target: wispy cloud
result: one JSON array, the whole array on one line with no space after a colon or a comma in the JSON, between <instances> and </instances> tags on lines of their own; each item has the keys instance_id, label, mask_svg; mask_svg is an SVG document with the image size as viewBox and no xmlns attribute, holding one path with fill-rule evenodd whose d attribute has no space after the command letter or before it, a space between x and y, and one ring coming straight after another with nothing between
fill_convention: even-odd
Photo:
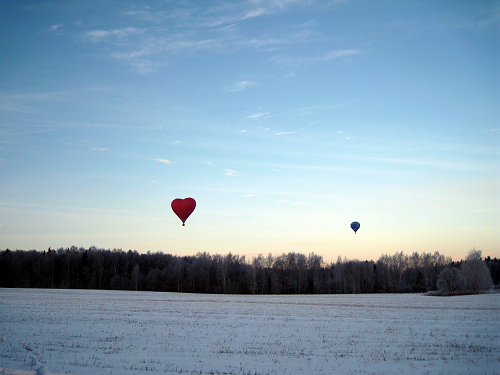
<instances>
[{"instance_id":1,"label":"wispy cloud","mask_svg":"<svg viewBox=\"0 0 500 375\"><path fill-rule=\"evenodd\" d=\"M433 160L425 158L419 158L407 159L403 158L381 157L350 155L339 155L317 154L325 160L329 158L333 159L350 160L360 161L377 164L393 164L419 166L436 168L440 169L459 170L491 171L491 166L487 165L482 165L471 163L467 163L455 162L447 160ZM282 169L299 169L314 170L337 171L345 171L349 172L356 171L363 171L369 173L377 173L378 169L373 167L366 168L364 167L359 168L347 167L338 167L324 164L322 165L307 165L283 164L277 166Z\"/></svg>"},{"instance_id":2,"label":"wispy cloud","mask_svg":"<svg viewBox=\"0 0 500 375\"><path fill-rule=\"evenodd\" d=\"M129 16L142 21L146 21L158 23L163 22L174 19L184 19L189 16L196 12L199 9L195 7L177 9L169 12L165 11L152 11L149 7L145 7L145 9L135 10L122 12L121 14L125 16Z\"/></svg>"},{"instance_id":3,"label":"wispy cloud","mask_svg":"<svg viewBox=\"0 0 500 375\"><path fill-rule=\"evenodd\" d=\"M142 34L146 32L146 30L133 27L126 27L126 28L107 30L96 30L88 31L84 33L84 37L88 40L94 42L99 42L104 39L113 37L120 38L124 38L131 35L138 34Z\"/></svg>"},{"instance_id":4,"label":"wispy cloud","mask_svg":"<svg viewBox=\"0 0 500 375\"><path fill-rule=\"evenodd\" d=\"M40 93L25 93L9 95L0 94L0 109L10 111L24 113L39 113L40 109L39 108L40 103L62 102L67 101L70 94L70 92L42 92Z\"/></svg>"},{"instance_id":5,"label":"wispy cloud","mask_svg":"<svg viewBox=\"0 0 500 375\"><path fill-rule=\"evenodd\" d=\"M171 161L166 159L153 159L156 161L166 164L173 164L175 163Z\"/></svg>"},{"instance_id":6,"label":"wispy cloud","mask_svg":"<svg viewBox=\"0 0 500 375\"><path fill-rule=\"evenodd\" d=\"M63 26L62 22L61 24L52 25L50 28L50 31L56 31L58 29L63 27Z\"/></svg>"},{"instance_id":7,"label":"wispy cloud","mask_svg":"<svg viewBox=\"0 0 500 375\"><path fill-rule=\"evenodd\" d=\"M141 73L146 73L157 70L167 62L170 57L183 53L188 54L192 54L202 50L209 51L214 51L221 48L220 41L215 39L206 39L192 40L190 34L177 34L165 37L154 35L150 35L145 39L127 46L128 50L123 52L113 52L112 56L117 59L127 62L136 70Z\"/></svg>"},{"instance_id":8,"label":"wispy cloud","mask_svg":"<svg viewBox=\"0 0 500 375\"><path fill-rule=\"evenodd\" d=\"M304 130L302 129L298 130L300 131L292 131L280 132L274 134L276 135L284 135L293 134Z\"/></svg>"},{"instance_id":9,"label":"wispy cloud","mask_svg":"<svg viewBox=\"0 0 500 375\"><path fill-rule=\"evenodd\" d=\"M345 107L353 103L355 101L351 100L350 101L346 101L338 103L330 104L323 104L313 105L306 107L300 108L297 110L299 115L309 115L317 113L319 111L326 111ZM309 123L311 124L318 123L318 121L314 121L316 122Z\"/></svg>"},{"instance_id":10,"label":"wispy cloud","mask_svg":"<svg viewBox=\"0 0 500 375\"><path fill-rule=\"evenodd\" d=\"M252 0L233 4L225 3L224 5L212 8L209 12L209 16L204 21L202 25L206 27L217 27L226 24L232 24L252 19L259 17L271 15L280 12L284 11L294 5L298 5L307 6L311 4L312 0Z\"/></svg>"},{"instance_id":11,"label":"wispy cloud","mask_svg":"<svg viewBox=\"0 0 500 375\"><path fill-rule=\"evenodd\" d=\"M258 8L260 9L256 9L248 11L243 17L244 21L246 19L257 17L262 15L271 13L271 10L263 8Z\"/></svg>"},{"instance_id":12,"label":"wispy cloud","mask_svg":"<svg viewBox=\"0 0 500 375\"><path fill-rule=\"evenodd\" d=\"M264 47L275 47L283 45L291 44L290 40L286 39L268 38L254 38L246 42L248 46L257 48Z\"/></svg>"},{"instance_id":13,"label":"wispy cloud","mask_svg":"<svg viewBox=\"0 0 500 375\"><path fill-rule=\"evenodd\" d=\"M242 174L243 173L230 169L224 169L224 174L230 176L237 176Z\"/></svg>"},{"instance_id":14,"label":"wispy cloud","mask_svg":"<svg viewBox=\"0 0 500 375\"><path fill-rule=\"evenodd\" d=\"M93 148L90 150L95 151L110 151L110 149L108 148Z\"/></svg>"},{"instance_id":15,"label":"wispy cloud","mask_svg":"<svg viewBox=\"0 0 500 375\"><path fill-rule=\"evenodd\" d=\"M255 82L247 81L240 81L242 82L238 82L231 86L225 89L229 92L238 92L244 90L248 87L255 85Z\"/></svg>"},{"instance_id":16,"label":"wispy cloud","mask_svg":"<svg viewBox=\"0 0 500 375\"><path fill-rule=\"evenodd\" d=\"M304 65L308 65L315 64L332 60L347 56L354 55L360 53L360 50L350 49L344 50L335 50L323 55L316 56L310 57L291 57L283 55L276 55L271 58L271 60L277 63L297 67Z\"/></svg>"},{"instance_id":17,"label":"wispy cloud","mask_svg":"<svg viewBox=\"0 0 500 375\"><path fill-rule=\"evenodd\" d=\"M314 2L311 0L251 0L247 3L254 8L248 10L246 14L246 18L258 17L259 16L271 14L281 11L283 11L291 7L296 5L301 6L309 6Z\"/></svg>"},{"instance_id":18,"label":"wispy cloud","mask_svg":"<svg viewBox=\"0 0 500 375\"><path fill-rule=\"evenodd\" d=\"M276 36L249 34L238 32L239 25L249 20L282 12L293 6L308 6L315 2L310 0L252 0L234 4L229 3L207 9L191 6L186 2L180 2L174 9L154 11L149 7L127 10L119 13L126 21L134 18L140 21L143 27L126 27L111 29L101 29L89 30L79 35L81 40L96 43L108 43L108 53L113 57L127 63L140 73L154 71L169 63L172 57L178 54L191 54L200 51L219 52L217 51L239 50L244 47L277 49L281 46L306 42L309 35L309 24L296 27L303 28L298 32L288 32ZM226 90L234 92L243 90L256 83L249 81L241 81ZM342 51L334 51L324 58L335 58L349 53L347 49ZM168 28L160 26L168 23Z\"/></svg>"},{"instance_id":19,"label":"wispy cloud","mask_svg":"<svg viewBox=\"0 0 500 375\"><path fill-rule=\"evenodd\" d=\"M241 196L244 197L253 197L257 195L252 194L245 194Z\"/></svg>"},{"instance_id":20,"label":"wispy cloud","mask_svg":"<svg viewBox=\"0 0 500 375\"><path fill-rule=\"evenodd\" d=\"M268 112L264 113L260 113L252 115L250 115L244 118L247 119L257 119L263 117L272 117L268 114L270 113Z\"/></svg>"},{"instance_id":21,"label":"wispy cloud","mask_svg":"<svg viewBox=\"0 0 500 375\"><path fill-rule=\"evenodd\" d=\"M319 56L318 60L323 61L321 60L326 61L339 58L340 57L347 56L355 54L358 54L359 52L358 50L354 50L350 49L348 50L339 50L333 51L329 53L324 57Z\"/></svg>"}]
</instances>

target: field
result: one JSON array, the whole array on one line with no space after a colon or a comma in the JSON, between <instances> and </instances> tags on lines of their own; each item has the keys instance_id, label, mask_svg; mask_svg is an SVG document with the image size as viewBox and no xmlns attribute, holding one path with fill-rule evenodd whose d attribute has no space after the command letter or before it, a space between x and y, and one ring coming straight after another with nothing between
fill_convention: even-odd
<instances>
[{"instance_id":1,"label":"field","mask_svg":"<svg viewBox=\"0 0 500 375\"><path fill-rule=\"evenodd\" d=\"M108 291L25 289L0 289L0 374L104 374L265 374L500 374L500 294L493 294L447 297L432 297L420 295L355 295L257 296L213 295Z\"/></svg>"}]
</instances>

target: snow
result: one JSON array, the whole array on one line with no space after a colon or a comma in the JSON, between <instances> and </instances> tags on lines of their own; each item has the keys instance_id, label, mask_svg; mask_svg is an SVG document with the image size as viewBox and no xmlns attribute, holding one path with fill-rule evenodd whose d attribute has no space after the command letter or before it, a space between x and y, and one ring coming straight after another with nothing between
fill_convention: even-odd
<instances>
[{"instance_id":1,"label":"snow","mask_svg":"<svg viewBox=\"0 0 500 375\"><path fill-rule=\"evenodd\" d=\"M359 374L500 374L500 294L491 294L449 297L433 297L413 294L391 295L238 296L114 291L22 289L0 289L0 374L33 375L72 374L141 374Z\"/></svg>"}]
</instances>

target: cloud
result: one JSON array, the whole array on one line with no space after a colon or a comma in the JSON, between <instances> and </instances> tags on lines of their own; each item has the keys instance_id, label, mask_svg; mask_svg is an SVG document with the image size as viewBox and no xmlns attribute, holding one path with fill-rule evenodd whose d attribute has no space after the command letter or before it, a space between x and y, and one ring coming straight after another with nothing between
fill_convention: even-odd
<instances>
[{"instance_id":1,"label":"cloud","mask_svg":"<svg viewBox=\"0 0 500 375\"><path fill-rule=\"evenodd\" d=\"M247 42L248 45L252 47L261 48L259 47L273 46L277 47L277 46L290 44L289 40L283 39L277 39L273 38L263 39L257 39L255 38Z\"/></svg>"},{"instance_id":2,"label":"cloud","mask_svg":"<svg viewBox=\"0 0 500 375\"><path fill-rule=\"evenodd\" d=\"M0 94L0 109L10 111L24 113L40 113L40 108L39 104L42 103L60 102L67 101L69 96L72 94L71 91L63 91L59 92L26 93L11 95Z\"/></svg>"},{"instance_id":3,"label":"cloud","mask_svg":"<svg viewBox=\"0 0 500 375\"><path fill-rule=\"evenodd\" d=\"M310 6L311 2L310 0L251 0L247 3L251 4L255 4L256 7L253 9L247 10L243 18L244 19L252 18L275 13L286 9L294 5Z\"/></svg>"},{"instance_id":4,"label":"cloud","mask_svg":"<svg viewBox=\"0 0 500 375\"><path fill-rule=\"evenodd\" d=\"M112 37L120 38L124 38L131 35L138 34L142 34L146 32L146 30L133 27L127 27L125 28L109 30L98 30L88 31L84 33L84 38L93 42L99 42L105 39Z\"/></svg>"},{"instance_id":5,"label":"cloud","mask_svg":"<svg viewBox=\"0 0 500 375\"><path fill-rule=\"evenodd\" d=\"M242 48L270 48L275 49L281 46L299 43L306 43L311 31L305 30L291 35L287 32L287 36L270 37L266 35L247 35L234 31L243 23L256 18L285 11L292 6L308 7L312 0L251 0L243 2L227 3L209 8L192 6L187 2L179 2L177 9L155 11L151 8L131 9L119 13L128 22L139 20L141 27L125 27L113 29L100 29L88 30L80 34L80 39L89 42L110 44L107 49L112 57L128 64L139 73L146 73L157 70L166 65L178 54L186 54L190 55L199 51L234 51ZM256 83L244 80L226 88L227 92L239 92ZM334 58L347 54L350 50L331 51L325 59ZM305 23L299 27L309 27L310 23Z\"/></svg>"},{"instance_id":6,"label":"cloud","mask_svg":"<svg viewBox=\"0 0 500 375\"><path fill-rule=\"evenodd\" d=\"M153 159L156 161L166 164L173 164L175 163L171 161L166 159Z\"/></svg>"},{"instance_id":7,"label":"cloud","mask_svg":"<svg viewBox=\"0 0 500 375\"><path fill-rule=\"evenodd\" d=\"M324 106L322 105L315 105L313 106L302 108L302 110L308 110L320 108L324 108Z\"/></svg>"},{"instance_id":8,"label":"cloud","mask_svg":"<svg viewBox=\"0 0 500 375\"><path fill-rule=\"evenodd\" d=\"M190 55L200 51L219 52L238 51L242 48L265 48L276 49L286 45L307 43L317 34L309 30L314 21L308 21L297 25L299 32L280 30L276 36L267 34L262 30L258 31L261 35L255 33L247 34L237 31L240 26L257 18L284 12L293 7L310 7L317 0L250 0L238 2L223 2L211 7L193 5L186 1L179 1L167 11L161 7L150 7L144 6L125 9L119 13L123 22L140 25L140 27L127 26L113 29L93 29L79 33L79 39L88 42L109 44L106 49L113 58L123 61L141 74L157 70L169 64L176 55L183 54ZM225 89L230 92L242 91L256 83L244 80ZM321 58L330 59L351 54L354 50L333 50Z\"/></svg>"},{"instance_id":9,"label":"cloud","mask_svg":"<svg viewBox=\"0 0 500 375\"><path fill-rule=\"evenodd\" d=\"M62 27L63 26L62 22L61 24L52 25L50 28L50 31L54 31Z\"/></svg>"},{"instance_id":10,"label":"cloud","mask_svg":"<svg viewBox=\"0 0 500 375\"><path fill-rule=\"evenodd\" d=\"M242 197L253 197L256 195L252 194L246 194L242 195Z\"/></svg>"},{"instance_id":11,"label":"cloud","mask_svg":"<svg viewBox=\"0 0 500 375\"><path fill-rule=\"evenodd\" d=\"M347 56L355 54L358 54L359 52L358 50L354 50L351 49L347 50L339 50L333 51L329 53L322 59L320 56L320 60L328 60L335 59L343 56Z\"/></svg>"},{"instance_id":12,"label":"cloud","mask_svg":"<svg viewBox=\"0 0 500 375\"><path fill-rule=\"evenodd\" d=\"M280 132L274 134L276 135L284 135L298 133L296 132L298 131L290 131L286 132ZM301 128L298 132L302 131L304 130L302 129Z\"/></svg>"},{"instance_id":13,"label":"cloud","mask_svg":"<svg viewBox=\"0 0 500 375\"><path fill-rule=\"evenodd\" d=\"M315 64L332 60L343 57L360 53L360 51L353 49L348 49L344 50L335 50L323 55L311 57L305 57L301 58L289 57L282 55L276 55L271 58L274 62L295 67L299 67L304 65L308 65Z\"/></svg>"},{"instance_id":14,"label":"cloud","mask_svg":"<svg viewBox=\"0 0 500 375\"><path fill-rule=\"evenodd\" d=\"M214 39L190 40L193 36L189 33L182 33L165 36L156 36L149 33L145 37L140 39L121 44L122 48L128 48L128 51L120 52L113 52L111 57L127 62L136 70L140 73L146 73L157 70L162 66L165 65L170 57L183 53L188 54L192 54L201 50L215 51L221 48L221 41ZM104 38L108 35L99 36L97 34L93 41L99 41L99 38Z\"/></svg>"},{"instance_id":15,"label":"cloud","mask_svg":"<svg viewBox=\"0 0 500 375\"><path fill-rule=\"evenodd\" d=\"M243 173L234 170L228 169L224 169L225 173L223 174L230 176L235 176L240 175Z\"/></svg>"},{"instance_id":16,"label":"cloud","mask_svg":"<svg viewBox=\"0 0 500 375\"><path fill-rule=\"evenodd\" d=\"M240 133L244 133L248 131L249 130L241 130Z\"/></svg>"},{"instance_id":17,"label":"cloud","mask_svg":"<svg viewBox=\"0 0 500 375\"><path fill-rule=\"evenodd\" d=\"M243 17L243 20L260 16L262 15L271 13L271 11L263 8L258 8L260 9L251 10L246 13Z\"/></svg>"},{"instance_id":18,"label":"cloud","mask_svg":"<svg viewBox=\"0 0 500 375\"><path fill-rule=\"evenodd\" d=\"M232 4L227 3L221 6L212 8L208 13L214 14L213 18L205 19L201 25L205 27L215 27L227 24L232 24L263 16L270 15L279 12L292 5L297 4L306 6L311 2L307 0L251 0L249 1L243 1ZM222 12L230 12L225 14Z\"/></svg>"},{"instance_id":19,"label":"cloud","mask_svg":"<svg viewBox=\"0 0 500 375\"><path fill-rule=\"evenodd\" d=\"M121 13L122 15L127 16L133 17L136 19L143 21L155 22L158 23L170 21L173 19L178 18L183 19L196 12L197 8L179 9L167 12L165 11L157 11L159 12L149 11L150 7L146 6L144 10L140 10L126 11Z\"/></svg>"},{"instance_id":20,"label":"cloud","mask_svg":"<svg viewBox=\"0 0 500 375\"><path fill-rule=\"evenodd\" d=\"M235 83L232 87L227 88L227 91L232 92L238 92L246 89L247 87L255 85L255 82L247 81L243 81Z\"/></svg>"},{"instance_id":21,"label":"cloud","mask_svg":"<svg viewBox=\"0 0 500 375\"><path fill-rule=\"evenodd\" d=\"M256 119L264 116L268 116L269 114L269 112L265 113L261 113L247 116L247 117L244 118L246 119Z\"/></svg>"},{"instance_id":22,"label":"cloud","mask_svg":"<svg viewBox=\"0 0 500 375\"><path fill-rule=\"evenodd\" d=\"M93 148L90 150L95 151L110 151L110 149L108 148Z\"/></svg>"}]
</instances>

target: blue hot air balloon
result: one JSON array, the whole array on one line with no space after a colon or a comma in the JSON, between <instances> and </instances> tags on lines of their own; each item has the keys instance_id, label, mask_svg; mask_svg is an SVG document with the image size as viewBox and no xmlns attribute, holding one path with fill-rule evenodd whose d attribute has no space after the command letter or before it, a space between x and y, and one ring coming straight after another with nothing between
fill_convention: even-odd
<instances>
[{"instance_id":1,"label":"blue hot air balloon","mask_svg":"<svg viewBox=\"0 0 500 375\"><path fill-rule=\"evenodd\" d=\"M352 229L355 233L356 235L357 229L358 231L360 227L360 223L355 221L353 222L352 222L350 226L351 226Z\"/></svg>"}]
</instances>

